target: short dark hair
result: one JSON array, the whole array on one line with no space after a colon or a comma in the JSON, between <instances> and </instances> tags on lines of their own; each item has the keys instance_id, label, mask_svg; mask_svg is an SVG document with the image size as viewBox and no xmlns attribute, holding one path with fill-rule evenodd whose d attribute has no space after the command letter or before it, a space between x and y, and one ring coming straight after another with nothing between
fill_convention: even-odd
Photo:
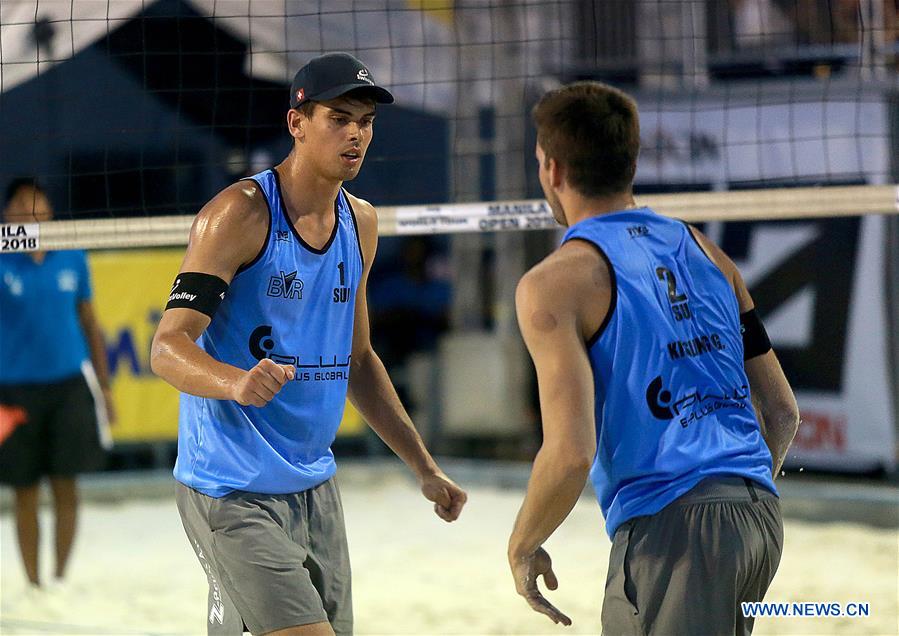
<instances>
[{"instance_id":1,"label":"short dark hair","mask_svg":"<svg viewBox=\"0 0 899 636\"><path fill-rule=\"evenodd\" d=\"M598 197L630 191L635 173L640 144L638 111L635 100L616 88L594 81L579 81L548 92L541 98L532 111L532 117L537 130L537 140L547 159L552 158L565 168L568 183L582 195Z\"/></svg>"},{"instance_id":2,"label":"short dark hair","mask_svg":"<svg viewBox=\"0 0 899 636\"><path fill-rule=\"evenodd\" d=\"M47 196L46 190L43 187L34 177L16 177L8 183L5 191L4 202L4 206L8 205L20 190L27 187Z\"/></svg>"},{"instance_id":3,"label":"short dark hair","mask_svg":"<svg viewBox=\"0 0 899 636\"><path fill-rule=\"evenodd\" d=\"M316 104L316 102L312 100L307 100L293 109L305 116L307 119L312 117Z\"/></svg>"}]
</instances>

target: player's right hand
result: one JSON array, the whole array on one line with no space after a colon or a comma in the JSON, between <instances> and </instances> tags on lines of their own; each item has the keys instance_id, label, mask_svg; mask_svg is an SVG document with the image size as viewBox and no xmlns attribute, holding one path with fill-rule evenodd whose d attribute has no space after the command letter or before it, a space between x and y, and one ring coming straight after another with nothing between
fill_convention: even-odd
<instances>
[{"instance_id":1,"label":"player's right hand","mask_svg":"<svg viewBox=\"0 0 899 636\"><path fill-rule=\"evenodd\" d=\"M517 592L526 600L533 610L549 617L554 623L569 627L572 623L571 619L559 610L542 595L537 584L538 577L542 576L546 585L549 590L556 590L558 586L558 580L552 568L552 560L546 551L541 547L528 555L509 555L509 560Z\"/></svg>"},{"instance_id":2,"label":"player's right hand","mask_svg":"<svg viewBox=\"0 0 899 636\"><path fill-rule=\"evenodd\" d=\"M271 401L287 382L294 379L296 371L294 365L281 365L267 358L262 360L255 366L243 374L234 387L234 400L244 406L250 406L263 407Z\"/></svg>"}]
</instances>

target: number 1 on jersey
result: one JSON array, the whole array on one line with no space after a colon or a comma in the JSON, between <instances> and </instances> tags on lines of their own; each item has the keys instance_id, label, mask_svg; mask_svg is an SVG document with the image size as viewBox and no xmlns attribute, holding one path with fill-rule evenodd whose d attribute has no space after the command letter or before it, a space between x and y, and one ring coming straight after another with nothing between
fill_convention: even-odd
<instances>
[{"instance_id":1,"label":"number 1 on jersey","mask_svg":"<svg viewBox=\"0 0 899 636\"><path fill-rule=\"evenodd\" d=\"M350 290L346 285L345 268L345 264L342 260L337 266L339 274L339 285L333 289L332 297L334 303L347 303L350 298Z\"/></svg>"}]
</instances>

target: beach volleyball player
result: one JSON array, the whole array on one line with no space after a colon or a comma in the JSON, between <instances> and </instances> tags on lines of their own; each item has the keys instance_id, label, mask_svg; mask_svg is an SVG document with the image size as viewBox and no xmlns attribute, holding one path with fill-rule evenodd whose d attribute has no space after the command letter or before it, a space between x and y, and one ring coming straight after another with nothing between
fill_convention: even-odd
<instances>
[{"instance_id":1,"label":"beach volleyball player","mask_svg":"<svg viewBox=\"0 0 899 636\"><path fill-rule=\"evenodd\" d=\"M779 564L784 534L774 482L799 423L796 403L739 272L727 256L696 229L635 205L631 192L639 148L637 104L623 92L595 82L579 82L547 93L534 109L540 182L556 219L568 228L560 248L522 277L515 297L520 327L537 371L544 438L507 550L517 589L534 609L565 625L571 622L540 593L536 582L541 574L550 590L558 584L543 544L573 508L590 474L612 544L601 618L603 634L748 634L753 622L740 613L741 601L761 601Z\"/></svg>"},{"instance_id":2,"label":"beach volleyball player","mask_svg":"<svg viewBox=\"0 0 899 636\"><path fill-rule=\"evenodd\" d=\"M358 175L372 136L376 105L394 102L390 92L376 85L367 67L348 54L329 54L314 59L296 73L286 122L294 147L283 163L224 189L201 210L192 227L188 249L153 343L152 369L182 392L176 467L177 501L183 524L209 581L209 634L241 633L245 627L255 634L349 634L353 631L350 568L332 446L348 395L368 423L419 478L422 492L443 520L457 519L467 495L439 469L420 439L370 341L365 288L377 245L377 217L372 205L343 191L341 183Z\"/></svg>"}]
</instances>

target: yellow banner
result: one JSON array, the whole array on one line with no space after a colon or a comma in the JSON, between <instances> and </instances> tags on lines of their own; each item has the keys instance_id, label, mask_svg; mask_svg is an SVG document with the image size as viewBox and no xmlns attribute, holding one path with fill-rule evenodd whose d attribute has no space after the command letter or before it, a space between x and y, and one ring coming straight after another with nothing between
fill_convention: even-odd
<instances>
[{"instance_id":1,"label":"yellow banner","mask_svg":"<svg viewBox=\"0 0 899 636\"><path fill-rule=\"evenodd\" d=\"M149 361L150 345L174 279L184 254L183 248L93 252L89 257L94 289L94 307L106 344L118 421L111 429L116 442L141 442L177 439L178 391L151 373ZM364 431L364 422L356 410L348 403L338 435L358 435Z\"/></svg>"},{"instance_id":2,"label":"yellow banner","mask_svg":"<svg viewBox=\"0 0 899 636\"><path fill-rule=\"evenodd\" d=\"M412 9L422 11L430 15L436 19L449 25L452 25L454 17L454 8L455 0L407 0L407 6Z\"/></svg>"}]
</instances>

